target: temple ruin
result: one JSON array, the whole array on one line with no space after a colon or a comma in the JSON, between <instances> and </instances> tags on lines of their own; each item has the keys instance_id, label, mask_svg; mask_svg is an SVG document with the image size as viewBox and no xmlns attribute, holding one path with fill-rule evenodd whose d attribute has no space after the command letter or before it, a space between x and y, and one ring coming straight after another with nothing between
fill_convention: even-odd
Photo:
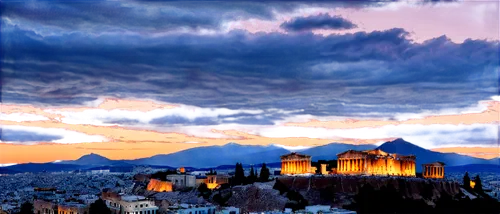
<instances>
[{"instance_id":1,"label":"temple ruin","mask_svg":"<svg viewBox=\"0 0 500 214\"><path fill-rule=\"evenodd\" d=\"M282 167L281 168L281 174L286 174L290 175L301 174L314 173L314 171L312 171L311 162L311 156L300 154L293 152L293 153L281 156Z\"/></svg>"},{"instance_id":2,"label":"temple ruin","mask_svg":"<svg viewBox=\"0 0 500 214\"><path fill-rule=\"evenodd\" d=\"M373 150L361 151L349 150L337 155L337 174L354 175L383 175L400 176L415 177L416 173L415 166L416 157L413 155L404 156L406 155L393 154L387 153L378 149Z\"/></svg>"},{"instance_id":3,"label":"temple ruin","mask_svg":"<svg viewBox=\"0 0 500 214\"><path fill-rule=\"evenodd\" d=\"M435 163L423 164L422 167L422 176L425 178L440 178L438 179L444 178L444 165L446 165L442 162L433 162Z\"/></svg>"}]
</instances>

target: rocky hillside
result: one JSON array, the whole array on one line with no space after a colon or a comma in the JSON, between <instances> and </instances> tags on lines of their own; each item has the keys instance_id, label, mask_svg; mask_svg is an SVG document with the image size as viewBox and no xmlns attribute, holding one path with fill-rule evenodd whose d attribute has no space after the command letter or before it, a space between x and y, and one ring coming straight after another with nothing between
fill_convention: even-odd
<instances>
[{"instance_id":1,"label":"rocky hillside","mask_svg":"<svg viewBox=\"0 0 500 214\"><path fill-rule=\"evenodd\" d=\"M241 208L241 212L245 213L248 212L262 212L272 210L282 210L285 206L288 200L285 196L280 195L279 191L273 189L274 181L270 182L262 183L255 183L250 185L240 186L233 187L233 194L226 204L237 207Z\"/></svg>"},{"instance_id":2,"label":"rocky hillside","mask_svg":"<svg viewBox=\"0 0 500 214\"><path fill-rule=\"evenodd\" d=\"M429 180L413 178L403 179L372 177L280 177L279 182L283 183L288 189L300 192L311 204L318 204L328 202L335 202L337 206L341 198L350 198L341 196L351 196L358 193L360 187L365 184L369 184L377 190L384 186L392 186L400 192L404 198L420 199L424 196L429 199L432 200L439 198L443 192L449 195L455 195L460 193L459 183L454 182L450 182L434 180ZM335 199L334 201L326 197L331 197ZM349 203L347 200L344 203L340 202L342 204Z\"/></svg>"}]
</instances>

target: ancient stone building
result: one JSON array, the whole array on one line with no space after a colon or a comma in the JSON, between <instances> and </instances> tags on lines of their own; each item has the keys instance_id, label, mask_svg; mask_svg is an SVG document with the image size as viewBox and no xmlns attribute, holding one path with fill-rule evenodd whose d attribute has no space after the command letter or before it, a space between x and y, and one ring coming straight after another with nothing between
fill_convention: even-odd
<instances>
[{"instance_id":1,"label":"ancient stone building","mask_svg":"<svg viewBox=\"0 0 500 214\"><path fill-rule=\"evenodd\" d=\"M163 192L169 192L173 191L173 186L172 182L168 181L163 181L156 179L150 179L149 184L148 182L147 189L148 191Z\"/></svg>"},{"instance_id":2,"label":"ancient stone building","mask_svg":"<svg viewBox=\"0 0 500 214\"><path fill-rule=\"evenodd\" d=\"M299 154L294 152L293 153L281 156L282 167L281 168L281 174L298 174L315 173L312 171L311 164L311 156Z\"/></svg>"},{"instance_id":3,"label":"ancient stone building","mask_svg":"<svg viewBox=\"0 0 500 214\"><path fill-rule=\"evenodd\" d=\"M210 189L214 189L219 186L223 184L229 183L229 175L221 174L218 175L214 174L208 174L207 176L206 183L208 188Z\"/></svg>"},{"instance_id":4,"label":"ancient stone building","mask_svg":"<svg viewBox=\"0 0 500 214\"><path fill-rule=\"evenodd\" d=\"M415 169L415 163L416 157L412 155L407 156L396 154L390 154L378 149L373 150L361 151L349 150L337 155L337 174L370 175L380 175L405 176L414 177L416 172Z\"/></svg>"},{"instance_id":5,"label":"ancient stone building","mask_svg":"<svg viewBox=\"0 0 500 214\"><path fill-rule=\"evenodd\" d=\"M444 178L444 165L446 165L442 162L435 162L433 163L425 164L421 165L423 166L422 171L422 176L425 178Z\"/></svg>"}]
</instances>

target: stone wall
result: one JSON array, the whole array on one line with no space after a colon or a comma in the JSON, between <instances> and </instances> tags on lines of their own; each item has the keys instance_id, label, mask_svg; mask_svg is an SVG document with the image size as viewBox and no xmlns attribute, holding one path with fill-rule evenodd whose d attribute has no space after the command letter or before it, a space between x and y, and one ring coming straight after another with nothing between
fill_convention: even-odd
<instances>
[{"instance_id":1,"label":"stone wall","mask_svg":"<svg viewBox=\"0 0 500 214\"><path fill-rule=\"evenodd\" d=\"M150 179L147 188L148 191L163 192L170 192L173 190L172 187L172 183L167 181L163 181L155 179Z\"/></svg>"}]
</instances>

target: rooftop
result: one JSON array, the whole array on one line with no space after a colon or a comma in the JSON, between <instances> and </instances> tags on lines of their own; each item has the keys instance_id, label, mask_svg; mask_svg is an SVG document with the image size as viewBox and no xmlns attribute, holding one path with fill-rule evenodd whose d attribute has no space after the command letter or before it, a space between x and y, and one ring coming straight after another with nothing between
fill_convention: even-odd
<instances>
[{"instance_id":1,"label":"rooftop","mask_svg":"<svg viewBox=\"0 0 500 214\"><path fill-rule=\"evenodd\" d=\"M141 200L145 200L146 198L144 196L132 195L124 195L126 196L121 196L121 200L129 202L139 201Z\"/></svg>"}]
</instances>

